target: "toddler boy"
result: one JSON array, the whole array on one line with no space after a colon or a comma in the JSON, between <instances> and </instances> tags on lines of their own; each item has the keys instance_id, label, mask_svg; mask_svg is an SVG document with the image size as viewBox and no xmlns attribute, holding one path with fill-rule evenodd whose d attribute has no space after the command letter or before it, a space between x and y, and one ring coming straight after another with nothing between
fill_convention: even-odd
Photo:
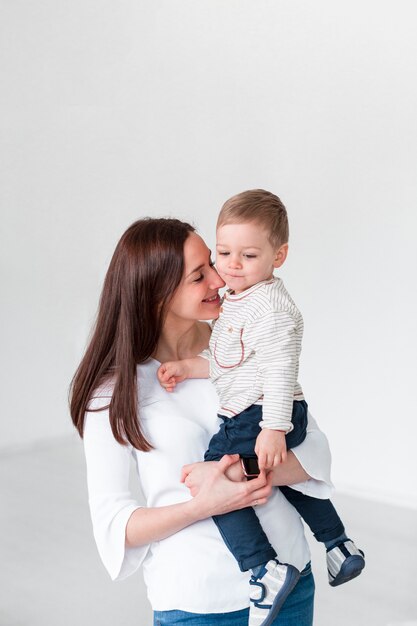
<instances>
[{"instance_id":1,"label":"toddler boy","mask_svg":"<svg viewBox=\"0 0 417 626\"><path fill-rule=\"evenodd\" d=\"M238 454L245 459L258 459L259 469L271 469L286 460L287 450L298 445L305 439L308 418L307 407L298 378L299 360L303 330L302 317L280 279L273 276L273 270L283 265L287 257L289 228L286 209L278 197L264 190L250 190L232 197L222 206L217 223L216 268L228 287L218 320L214 323L208 351L196 358L162 364L158 372L159 381L170 392L179 380L211 376L220 398L219 416L222 420L220 428L210 441L204 460L218 460L225 454ZM253 508L248 508L213 517L227 545L237 560L242 571L253 570L250 583L253 587L249 622L250 626L269 626L274 620L285 600L296 584L300 574L294 566L280 563L262 528ZM316 538L326 545L329 581L332 586L339 585L359 575L365 564L364 555L346 535L344 527L331 501L313 498L288 487L281 487L281 491L310 527Z\"/></svg>"}]
</instances>

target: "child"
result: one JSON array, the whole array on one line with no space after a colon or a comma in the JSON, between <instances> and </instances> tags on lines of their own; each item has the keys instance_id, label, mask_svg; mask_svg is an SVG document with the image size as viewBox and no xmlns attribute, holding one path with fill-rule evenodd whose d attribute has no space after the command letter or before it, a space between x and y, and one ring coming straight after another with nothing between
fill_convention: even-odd
<instances>
[{"instance_id":1,"label":"child","mask_svg":"<svg viewBox=\"0 0 417 626\"><path fill-rule=\"evenodd\" d=\"M287 450L300 444L306 436L307 407L298 378L299 359L303 329L302 317L280 279L273 276L273 271L285 262L288 250L288 223L286 209L278 197L264 190L252 190L234 196L223 205L217 221L216 269L228 286L218 320L214 323L209 350L196 358L162 364L158 371L159 380L168 391L172 391L177 383L188 378L211 377L220 397L221 427L211 440L204 460L218 460L225 454L238 454L245 459L258 458L259 470L271 469L286 459ZM227 545L238 561L241 571L252 570L251 584L256 591L251 599L249 626L267 626L272 623L285 600L297 582L300 573L294 566L280 563L252 508L247 508L213 518ZM364 555L346 535L341 521L331 502L307 496L289 487L281 487L282 492L309 525L318 540L326 545L329 582L333 587L358 576L365 565Z\"/></svg>"}]
</instances>

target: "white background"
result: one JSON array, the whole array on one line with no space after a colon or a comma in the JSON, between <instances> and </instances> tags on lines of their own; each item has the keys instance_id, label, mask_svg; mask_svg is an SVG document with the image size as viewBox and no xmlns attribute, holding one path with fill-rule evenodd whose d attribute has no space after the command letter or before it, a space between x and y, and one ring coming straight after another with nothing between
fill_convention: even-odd
<instances>
[{"instance_id":1,"label":"white background","mask_svg":"<svg viewBox=\"0 0 417 626\"><path fill-rule=\"evenodd\" d=\"M66 403L69 381L81 357L94 316L103 277L118 238L131 222L142 216L172 215L193 221L212 246L216 214L225 198L247 188L262 187L278 193L288 208L291 228L290 256L281 274L306 319L300 378L311 409L329 437L333 453L333 477L338 488L359 495L417 507L415 382L416 378L416 320L417 83L416 5L414 1L190 0L84 0L4 1L1 6L1 241L1 447L10 449L73 434Z\"/></svg>"}]
</instances>

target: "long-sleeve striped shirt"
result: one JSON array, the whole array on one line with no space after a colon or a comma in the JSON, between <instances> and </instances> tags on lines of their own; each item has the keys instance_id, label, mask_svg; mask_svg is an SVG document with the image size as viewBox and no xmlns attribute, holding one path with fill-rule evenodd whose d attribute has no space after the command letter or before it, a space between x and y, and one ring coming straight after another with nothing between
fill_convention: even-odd
<instances>
[{"instance_id":1,"label":"long-sleeve striped shirt","mask_svg":"<svg viewBox=\"0 0 417 626\"><path fill-rule=\"evenodd\" d=\"M292 428L291 418L294 400L304 399L301 387L297 381L303 329L303 320L301 315L285 288L281 279L275 278L260 282L238 295L226 292L220 315L213 328L210 343L210 376L220 397L220 414L230 418L254 404L263 404L263 419L260 427L290 432Z\"/></svg>"}]
</instances>

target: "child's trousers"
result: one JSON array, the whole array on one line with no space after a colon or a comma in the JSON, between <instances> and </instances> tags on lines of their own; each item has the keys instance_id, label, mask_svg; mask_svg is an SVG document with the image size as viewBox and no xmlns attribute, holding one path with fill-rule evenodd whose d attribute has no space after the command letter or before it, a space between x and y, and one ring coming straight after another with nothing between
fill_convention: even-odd
<instances>
[{"instance_id":1,"label":"child's trousers","mask_svg":"<svg viewBox=\"0 0 417 626\"><path fill-rule=\"evenodd\" d=\"M253 508L249 507L222 515L213 517L226 544L238 562L241 570L246 571L263 564L277 556L266 535ZM223 421L219 430L212 438L205 456L205 461L218 460L225 454L238 454L242 457L257 458L254 449L257 437L261 429L259 424L262 419L262 405L253 405L233 418L228 418L220 415ZM331 501L310 497L288 487L280 487L281 491L287 499L296 509L305 522L309 525L317 540L323 542L335 539L344 533L344 527ZM286 437L287 449L291 449L303 442L306 436L307 420L307 403L303 401L295 401L293 406L292 421L294 428Z\"/></svg>"}]
</instances>

